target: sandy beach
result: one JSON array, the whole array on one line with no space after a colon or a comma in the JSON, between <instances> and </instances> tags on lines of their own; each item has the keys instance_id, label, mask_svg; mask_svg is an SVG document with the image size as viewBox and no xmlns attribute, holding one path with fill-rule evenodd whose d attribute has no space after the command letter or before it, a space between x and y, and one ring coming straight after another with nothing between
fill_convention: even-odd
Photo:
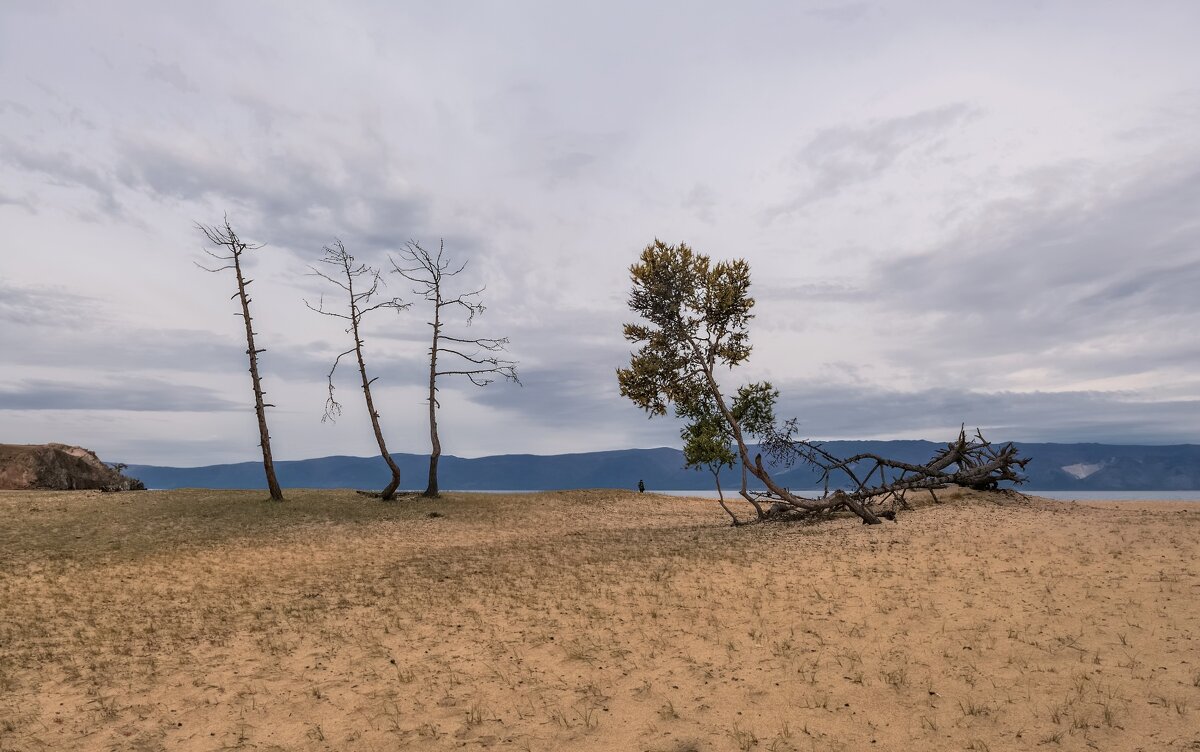
<instances>
[{"instance_id":1,"label":"sandy beach","mask_svg":"<svg viewBox=\"0 0 1200 752\"><path fill-rule=\"evenodd\" d=\"M955 492L878 527L845 518L817 524L766 524L733 529L714 501L595 490L518 495L469 495L385 504L344 491L291 491L285 505L263 504L259 492L176 491L120 493L0 492L0 750L366 750L487 748L525 750L1200 750L1200 505L1183 502L1067 503Z\"/></svg>"}]
</instances>

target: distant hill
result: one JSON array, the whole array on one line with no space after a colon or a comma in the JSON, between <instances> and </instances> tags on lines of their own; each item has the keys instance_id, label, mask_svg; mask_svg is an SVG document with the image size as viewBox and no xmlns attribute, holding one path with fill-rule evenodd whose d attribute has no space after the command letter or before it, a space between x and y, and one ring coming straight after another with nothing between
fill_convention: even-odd
<instances>
[{"instance_id":1,"label":"distant hill","mask_svg":"<svg viewBox=\"0 0 1200 752\"><path fill-rule=\"evenodd\" d=\"M439 479L442 489L471 490L541 490L587 488L633 488L641 478L651 490L699 490L713 487L710 473L684 469L681 450L670 448L653 448L556 455L500 455L468 459L445 455L440 460ZM1030 481L1024 488L1040 490L1200 490L1200 445L1144 446L1122 445L1021 443L1022 453L1033 458L1026 470ZM306 460L275 462L280 481L286 487L327 488L382 488L388 477L386 467L378 457L333 456ZM130 465L126 473L142 480L150 488L265 488L261 462L247 462L187 468ZM828 441L824 446L841 457L866 451L909 462L924 462L942 445L924 441ZM429 458L424 455L394 454L402 473L402 489L424 489ZM794 490L814 488L818 475L809 467L775 468L775 479ZM724 471L721 483L732 489L740 483L740 471Z\"/></svg>"}]
</instances>

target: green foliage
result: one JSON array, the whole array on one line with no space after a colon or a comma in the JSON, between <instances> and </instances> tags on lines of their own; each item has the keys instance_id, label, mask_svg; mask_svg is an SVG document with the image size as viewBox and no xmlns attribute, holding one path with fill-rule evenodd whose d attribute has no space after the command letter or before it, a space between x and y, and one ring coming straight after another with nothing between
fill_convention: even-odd
<instances>
[{"instance_id":1,"label":"green foliage","mask_svg":"<svg viewBox=\"0 0 1200 752\"><path fill-rule=\"evenodd\" d=\"M731 367L745 361L751 352L747 327L754 301L749 295L749 266L743 259L713 264L707 256L693 252L687 245L670 246L657 239L643 250L639 261L630 268L633 286L628 305L648 323L624 325L624 335L628 341L643 344L640 350L632 355L629 368L618 369L620 392L652 415L666 415L668 404L673 404L686 416L695 418L716 389L713 373L716 364Z\"/></svg>"},{"instance_id":2,"label":"green foliage","mask_svg":"<svg viewBox=\"0 0 1200 752\"><path fill-rule=\"evenodd\" d=\"M702 399L687 410L677 405L677 416L691 420L681 431L685 463L687 467L706 468L715 473L722 467L732 467L738 456L731 445L735 440L730 425L719 412L711 399ZM731 411L743 433L759 436L769 435L775 427L775 405L779 393L768 381L741 386L731 404Z\"/></svg>"},{"instance_id":3,"label":"green foliage","mask_svg":"<svg viewBox=\"0 0 1200 752\"><path fill-rule=\"evenodd\" d=\"M681 437L684 442L683 450L686 467L699 469L706 468L715 474L723 467L732 467L737 458L732 446L733 438L728 424L710 403L707 408L700 411L681 431Z\"/></svg>"},{"instance_id":4,"label":"green foliage","mask_svg":"<svg viewBox=\"0 0 1200 752\"><path fill-rule=\"evenodd\" d=\"M758 382L739 387L730 409L744 433L762 437L771 434L775 426L775 405L780 393L768 382Z\"/></svg>"}]
</instances>

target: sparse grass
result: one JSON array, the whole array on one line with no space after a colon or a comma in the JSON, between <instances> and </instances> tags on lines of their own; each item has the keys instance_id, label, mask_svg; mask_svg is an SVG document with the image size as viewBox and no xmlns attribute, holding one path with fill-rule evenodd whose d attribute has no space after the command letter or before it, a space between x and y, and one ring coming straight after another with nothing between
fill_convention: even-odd
<instances>
[{"instance_id":1,"label":"sparse grass","mask_svg":"<svg viewBox=\"0 0 1200 752\"><path fill-rule=\"evenodd\" d=\"M897 669L886 670L882 672L882 677L885 683L894 689L899 690L906 688L909 683L906 669L902 667Z\"/></svg>"},{"instance_id":2,"label":"sparse grass","mask_svg":"<svg viewBox=\"0 0 1200 752\"><path fill-rule=\"evenodd\" d=\"M756 735L751 731L741 728L739 724L735 722L729 734L738 750L742 752L748 752L758 745L759 741Z\"/></svg>"},{"instance_id":3,"label":"sparse grass","mask_svg":"<svg viewBox=\"0 0 1200 752\"><path fill-rule=\"evenodd\" d=\"M1053 744L1060 745L1065 734L1065 732L1060 730L1048 734L1041 739L1040 744Z\"/></svg>"},{"instance_id":4,"label":"sparse grass","mask_svg":"<svg viewBox=\"0 0 1200 752\"><path fill-rule=\"evenodd\" d=\"M1200 505L1191 511L972 501L954 492L885 526L864 527L845 517L816 525L730 527L714 502L600 491L529 495L459 495L386 504L346 492L292 491L286 504L267 504L260 493L181 491L126 494L0 493L0 749L210 749L451 748L700 750L1007 749L1042 744L1128 748L1150 730L1181 738L1195 721L1200 616L1193 609L1162 607L1164 595L1181 605L1200 585L1190 552L1200 545Z\"/></svg>"},{"instance_id":5,"label":"sparse grass","mask_svg":"<svg viewBox=\"0 0 1200 752\"><path fill-rule=\"evenodd\" d=\"M986 716L991 714L992 708L985 703L978 703L973 700L959 701L959 706L961 713L965 716Z\"/></svg>"}]
</instances>

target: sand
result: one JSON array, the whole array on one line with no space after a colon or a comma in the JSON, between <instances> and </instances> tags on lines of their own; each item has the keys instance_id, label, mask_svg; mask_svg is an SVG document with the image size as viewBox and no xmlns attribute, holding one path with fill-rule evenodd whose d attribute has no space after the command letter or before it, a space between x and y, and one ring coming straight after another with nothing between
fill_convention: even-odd
<instances>
[{"instance_id":1,"label":"sand","mask_svg":"<svg viewBox=\"0 0 1200 752\"><path fill-rule=\"evenodd\" d=\"M0 750L368 750L486 748L526 750L1200 750L1200 503L1090 504L992 499L959 493L875 527L847 518L813 525L773 524L731 529L714 501L601 491L502 496L453 494L442 500L382 504L348 492L292 491L285 505L263 503L259 492L172 491L117 494L0 492Z\"/></svg>"}]
</instances>

